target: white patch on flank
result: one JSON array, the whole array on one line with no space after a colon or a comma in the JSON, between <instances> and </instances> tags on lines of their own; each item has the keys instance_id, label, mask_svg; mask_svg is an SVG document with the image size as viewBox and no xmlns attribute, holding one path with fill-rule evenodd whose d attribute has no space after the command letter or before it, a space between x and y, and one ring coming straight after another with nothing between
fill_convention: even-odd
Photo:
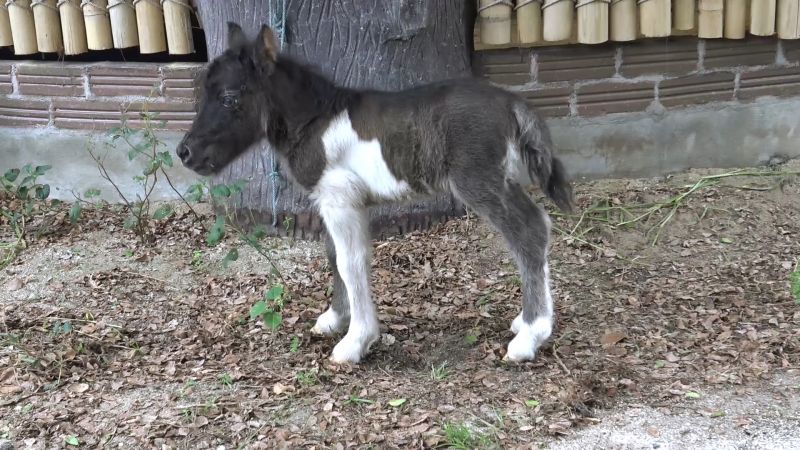
<instances>
[{"instance_id":1,"label":"white patch on flank","mask_svg":"<svg viewBox=\"0 0 800 450\"><path fill-rule=\"evenodd\" d=\"M332 120L322 138L328 165L326 172L320 181L317 191L322 191L326 190L325 183L329 171L345 171L349 182L357 184L359 188L367 190L361 195L370 195L382 200L399 200L411 194L411 189L407 182L396 179L390 171L382 154L380 142L376 139L367 141L361 140L352 125L347 111L344 111ZM336 176L342 177L346 175L340 174Z\"/></svg>"},{"instance_id":2,"label":"white patch on flank","mask_svg":"<svg viewBox=\"0 0 800 450\"><path fill-rule=\"evenodd\" d=\"M510 139L507 143L507 148L506 155L503 161L505 172L505 178L508 180L514 181L524 186L531 184L532 182L528 168L523 159L518 145Z\"/></svg>"},{"instance_id":3,"label":"white patch on flank","mask_svg":"<svg viewBox=\"0 0 800 450\"><path fill-rule=\"evenodd\" d=\"M512 322L511 326L511 330L515 335L518 334L518 333L521 328L523 324L523 314L521 311Z\"/></svg>"},{"instance_id":4,"label":"white patch on flank","mask_svg":"<svg viewBox=\"0 0 800 450\"><path fill-rule=\"evenodd\" d=\"M313 333L321 335L332 335L339 331L346 325L347 317L344 317L339 314L331 307L320 315L311 331Z\"/></svg>"}]
</instances>

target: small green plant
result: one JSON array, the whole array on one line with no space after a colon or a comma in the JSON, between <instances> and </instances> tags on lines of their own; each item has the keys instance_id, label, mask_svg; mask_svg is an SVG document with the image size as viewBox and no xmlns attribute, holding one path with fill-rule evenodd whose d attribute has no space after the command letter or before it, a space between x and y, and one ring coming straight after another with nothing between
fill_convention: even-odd
<instances>
[{"instance_id":1,"label":"small green plant","mask_svg":"<svg viewBox=\"0 0 800 450\"><path fill-rule=\"evenodd\" d=\"M479 448L487 448L491 446L491 438L487 435L477 430L474 430L465 424L448 422L444 424L442 429L446 442L439 447L462 450L469 450Z\"/></svg>"},{"instance_id":2,"label":"small green plant","mask_svg":"<svg viewBox=\"0 0 800 450\"><path fill-rule=\"evenodd\" d=\"M300 344L300 340L298 336L293 336L290 342L289 352L292 353L297 353L299 350Z\"/></svg>"},{"instance_id":3,"label":"small green plant","mask_svg":"<svg viewBox=\"0 0 800 450\"><path fill-rule=\"evenodd\" d=\"M795 300L796 304L800 305L800 258L794 267L794 271L790 275L790 280L791 292Z\"/></svg>"},{"instance_id":4,"label":"small green plant","mask_svg":"<svg viewBox=\"0 0 800 450\"><path fill-rule=\"evenodd\" d=\"M223 373L218 376L218 379L219 383L226 387L230 388L233 384L233 380L230 374L227 373Z\"/></svg>"},{"instance_id":5,"label":"small green plant","mask_svg":"<svg viewBox=\"0 0 800 450\"><path fill-rule=\"evenodd\" d=\"M46 201L50 194L50 184L39 183L38 179L52 168L47 165L35 166L28 164L21 168L8 169L0 179L0 225L7 224L12 231L14 236L12 242L0 242L0 269L4 268L13 261L27 246L27 236L29 223L35 215L47 212L52 203L47 205Z\"/></svg>"},{"instance_id":6,"label":"small green plant","mask_svg":"<svg viewBox=\"0 0 800 450\"><path fill-rule=\"evenodd\" d=\"M443 362L440 366L431 366L431 379L435 381L442 381L448 377L450 373L449 369L447 367L447 362Z\"/></svg>"},{"instance_id":7,"label":"small green plant","mask_svg":"<svg viewBox=\"0 0 800 450\"><path fill-rule=\"evenodd\" d=\"M319 381L316 368L311 370L302 370L297 373L295 377L298 383L303 386L309 386L317 384Z\"/></svg>"},{"instance_id":8,"label":"small green plant","mask_svg":"<svg viewBox=\"0 0 800 450\"><path fill-rule=\"evenodd\" d=\"M194 267L200 267L203 263L203 255L202 251L198 250L193 250L190 265Z\"/></svg>"},{"instance_id":9,"label":"small green plant","mask_svg":"<svg viewBox=\"0 0 800 450\"><path fill-rule=\"evenodd\" d=\"M98 168L101 177L108 182L124 205L127 216L124 220L123 227L134 232L144 244L155 242L155 235L151 222L164 220L176 214L169 202L156 207L152 199L154 190L162 180L182 199L196 218L200 218L189 203L175 187L167 171L174 166L172 155L166 148L166 144L159 139L157 131L164 127L165 122L157 121L158 113L149 113L146 106L138 115L142 122L141 127L133 128L124 117L119 127L112 128L107 132L108 140L104 144L106 151L102 154L92 142L86 149ZM140 190L135 196L123 194L119 181L112 177L106 166L105 159L110 151L115 150L120 142L130 162L140 164L143 168L140 174L133 177ZM98 196L99 190L94 189L87 192L82 196L75 194L76 200L70 212L70 217L73 222L78 220L81 214L83 204L93 204L91 198Z\"/></svg>"},{"instance_id":10,"label":"small green plant","mask_svg":"<svg viewBox=\"0 0 800 450\"><path fill-rule=\"evenodd\" d=\"M374 403L374 401L364 398L359 397L355 395L350 395L346 401L345 399L344 405L348 406L369 405Z\"/></svg>"},{"instance_id":11,"label":"small green plant","mask_svg":"<svg viewBox=\"0 0 800 450\"><path fill-rule=\"evenodd\" d=\"M282 317L281 312L284 305L284 287L279 284L274 286L266 292L263 299L252 306L249 313L251 320L255 319L260 317L263 321L264 325L271 330L276 330L280 325L282 321Z\"/></svg>"}]
</instances>

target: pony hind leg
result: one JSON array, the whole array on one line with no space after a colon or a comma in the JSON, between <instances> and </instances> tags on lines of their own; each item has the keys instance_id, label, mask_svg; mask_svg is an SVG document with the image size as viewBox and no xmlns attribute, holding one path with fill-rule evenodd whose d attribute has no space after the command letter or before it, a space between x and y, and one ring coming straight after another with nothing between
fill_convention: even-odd
<instances>
[{"instance_id":1,"label":"pony hind leg","mask_svg":"<svg viewBox=\"0 0 800 450\"><path fill-rule=\"evenodd\" d=\"M522 312L513 320L511 328L516 335L509 344L505 358L514 361L533 360L537 350L551 335L553 324L553 304L549 283L549 269L547 261L547 250L550 228L550 221L543 209L536 205L519 184L505 180L502 176L488 178L485 173L482 177L472 177L452 180L454 191L464 203L476 211L493 225L504 237L517 265L522 283Z\"/></svg>"},{"instance_id":2,"label":"pony hind leg","mask_svg":"<svg viewBox=\"0 0 800 450\"><path fill-rule=\"evenodd\" d=\"M324 313L319 316L311 332L320 335L332 335L342 330L348 325L350 317L350 310L347 289L339 272L336 260L336 251L334 242L328 233L325 233L325 239L326 253L329 265L332 271L333 281L333 288L331 305Z\"/></svg>"}]
</instances>

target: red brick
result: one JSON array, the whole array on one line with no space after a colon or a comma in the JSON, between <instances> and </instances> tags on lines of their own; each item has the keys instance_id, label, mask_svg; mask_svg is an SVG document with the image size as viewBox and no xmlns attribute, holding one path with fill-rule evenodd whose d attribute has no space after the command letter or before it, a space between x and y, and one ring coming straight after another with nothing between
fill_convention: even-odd
<instances>
[{"instance_id":1,"label":"red brick","mask_svg":"<svg viewBox=\"0 0 800 450\"><path fill-rule=\"evenodd\" d=\"M17 80L20 94L25 95L50 97L51 96L59 96L80 97L84 96L84 78L85 66L80 64L58 63L25 63L17 65Z\"/></svg>"},{"instance_id":2,"label":"red brick","mask_svg":"<svg viewBox=\"0 0 800 450\"><path fill-rule=\"evenodd\" d=\"M519 92L541 115L549 117L566 116L570 114L570 97L573 91L572 87L550 87Z\"/></svg>"},{"instance_id":3,"label":"red brick","mask_svg":"<svg viewBox=\"0 0 800 450\"><path fill-rule=\"evenodd\" d=\"M149 63L130 63L126 64L111 63L89 66L89 82L92 95L98 97L139 96L144 97L161 95L161 77L158 65Z\"/></svg>"},{"instance_id":4,"label":"red brick","mask_svg":"<svg viewBox=\"0 0 800 450\"><path fill-rule=\"evenodd\" d=\"M743 100L751 100L765 96L785 97L796 96L800 96L800 67L780 67L782 68L767 69L751 72L742 73L737 97Z\"/></svg>"},{"instance_id":5,"label":"red brick","mask_svg":"<svg viewBox=\"0 0 800 450\"><path fill-rule=\"evenodd\" d=\"M608 82L583 86L577 88L577 100L578 114L582 116L593 116L624 112L643 111L652 103L655 97L655 82L622 83L618 82Z\"/></svg>"},{"instance_id":6,"label":"red brick","mask_svg":"<svg viewBox=\"0 0 800 450\"><path fill-rule=\"evenodd\" d=\"M184 64L177 64L173 65L168 65L161 68L163 83L163 95L174 98L196 98L198 89L199 78L203 69L203 65L197 64L188 65Z\"/></svg>"},{"instance_id":7,"label":"red brick","mask_svg":"<svg viewBox=\"0 0 800 450\"><path fill-rule=\"evenodd\" d=\"M54 100L54 122L57 127L65 128L92 129L102 130L117 126L121 123L121 119L125 117L131 126L140 126L143 122L139 114L143 109L144 104L140 102L124 102L81 100ZM164 102L147 103L147 108L150 113L158 113L155 122L166 121L166 129L175 130L185 130L189 128L194 117L194 105L190 103Z\"/></svg>"},{"instance_id":8,"label":"red brick","mask_svg":"<svg viewBox=\"0 0 800 450\"><path fill-rule=\"evenodd\" d=\"M50 120L50 102L45 100L19 99L14 99L6 97L0 97L0 126L31 126L40 125L45 126L49 124Z\"/></svg>"},{"instance_id":9,"label":"red brick","mask_svg":"<svg viewBox=\"0 0 800 450\"><path fill-rule=\"evenodd\" d=\"M506 49L502 50L481 51L477 53L473 65L474 71L479 75L488 78L495 83L509 85L522 85L532 81L530 51L521 49Z\"/></svg>"},{"instance_id":10,"label":"red brick","mask_svg":"<svg viewBox=\"0 0 800 450\"><path fill-rule=\"evenodd\" d=\"M574 46L552 47L534 51L536 59L535 78L537 82L542 83L564 81L602 79L611 77L616 74L615 61L615 48L610 45L599 45L595 46Z\"/></svg>"},{"instance_id":11,"label":"red brick","mask_svg":"<svg viewBox=\"0 0 800 450\"><path fill-rule=\"evenodd\" d=\"M750 37L744 40L706 40L703 67L707 69L770 65L775 64L777 55L777 40L769 38Z\"/></svg>"},{"instance_id":12,"label":"red brick","mask_svg":"<svg viewBox=\"0 0 800 450\"><path fill-rule=\"evenodd\" d=\"M12 66L10 63L0 63L0 94L8 94L12 92L13 88L11 80L12 80L11 76Z\"/></svg>"},{"instance_id":13,"label":"red brick","mask_svg":"<svg viewBox=\"0 0 800 450\"><path fill-rule=\"evenodd\" d=\"M661 81L659 85L659 97L661 104L667 107L672 107L693 104L699 104L718 101L728 101L733 100L735 74L726 72L720 72L702 75L695 75Z\"/></svg>"},{"instance_id":14,"label":"red brick","mask_svg":"<svg viewBox=\"0 0 800 450\"><path fill-rule=\"evenodd\" d=\"M622 63L620 69L621 75L629 78L647 75L682 75L698 70L698 41L694 38L678 38L674 39L642 40L622 45Z\"/></svg>"}]
</instances>

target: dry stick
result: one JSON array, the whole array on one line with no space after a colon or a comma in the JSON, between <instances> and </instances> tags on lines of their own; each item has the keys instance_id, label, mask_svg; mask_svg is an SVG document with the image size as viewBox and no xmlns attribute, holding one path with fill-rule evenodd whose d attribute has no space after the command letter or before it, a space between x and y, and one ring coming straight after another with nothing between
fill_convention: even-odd
<instances>
[{"instance_id":1,"label":"dry stick","mask_svg":"<svg viewBox=\"0 0 800 450\"><path fill-rule=\"evenodd\" d=\"M703 176L693 184L689 185L689 189L665 201L628 206L629 207L616 206L592 207L582 213L579 217L578 225L587 220L607 223L613 228L624 226L643 221L665 208L669 208L667 215L650 230L656 232L652 245L656 245L663 229L669 221L673 218L684 201L691 195L703 188L717 184L722 179L733 177L767 177L800 175L800 171L747 171L743 169L721 174ZM614 223L607 216L612 211L620 211L633 218ZM635 217L628 209L642 209L647 208L644 212ZM606 219L592 217L589 213L598 213L606 212ZM576 239L575 233L578 228L577 224L571 233L567 233L562 230L560 232ZM556 213L555 215L565 215Z\"/></svg>"}]
</instances>

